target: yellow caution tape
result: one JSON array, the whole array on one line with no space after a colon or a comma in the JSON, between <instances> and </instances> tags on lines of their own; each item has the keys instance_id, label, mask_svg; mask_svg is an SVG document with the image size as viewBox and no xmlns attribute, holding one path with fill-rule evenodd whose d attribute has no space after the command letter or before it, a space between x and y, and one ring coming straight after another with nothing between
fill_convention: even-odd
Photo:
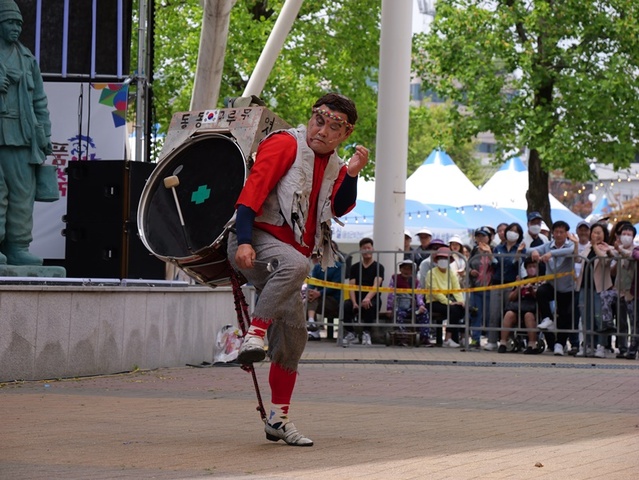
<instances>
[{"instance_id":1,"label":"yellow caution tape","mask_svg":"<svg viewBox=\"0 0 639 480\"><path fill-rule=\"evenodd\" d=\"M316 286L341 290L346 291L356 291L390 293L425 294L444 294L465 293L495 290L510 288L526 284L546 281L575 274L573 272L565 272L561 273L528 278L505 284L493 285L469 288L451 289L414 289L381 287L376 287L353 285L326 281L314 278L307 278L305 284Z\"/></svg>"}]
</instances>

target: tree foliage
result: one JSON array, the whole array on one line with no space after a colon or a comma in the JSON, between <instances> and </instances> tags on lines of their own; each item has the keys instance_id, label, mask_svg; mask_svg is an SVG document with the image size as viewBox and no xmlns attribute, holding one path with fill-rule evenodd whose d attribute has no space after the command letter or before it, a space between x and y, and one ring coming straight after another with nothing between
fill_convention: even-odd
<instances>
[{"instance_id":1,"label":"tree foliage","mask_svg":"<svg viewBox=\"0 0 639 480\"><path fill-rule=\"evenodd\" d=\"M358 107L359 119L350 141L362 144L371 149L371 162L363 174L368 177L374 176L374 166L377 120L377 86L379 55L381 0L336 0L331 2L304 2L297 19L261 95L272 110L285 120L294 125L307 121L311 104L323 93L329 90L337 90L354 99ZM173 112L188 110L196 68L202 12L199 0L157 0L155 22L155 71L153 85L156 121L165 132ZM280 12L285 0L238 0L232 10L219 105L211 107L222 107L224 99L241 95ZM415 170L435 147L443 147L474 182L480 183L477 164L472 160L470 143L455 142L453 135L456 129L448 123L443 109L430 110L426 107L411 108L409 148L409 173Z\"/></svg>"},{"instance_id":2,"label":"tree foliage","mask_svg":"<svg viewBox=\"0 0 639 480\"><path fill-rule=\"evenodd\" d=\"M376 131L377 74L379 59L379 29L381 4L379 0L338 0L331 2L305 2L261 94L267 105L283 119L294 125L307 122L311 106L317 98L327 91L338 91L352 98L358 107L359 119L351 139L374 150ZM156 9L156 75L153 86L159 120L165 129L172 112L188 110L195 72L202 11L198 0L168 1L158 1ZM241 96L285 1L249 0L238 0L232 10L219 104L211 107L222 107L224 98ZM372 174L374 167L369 165L367 173Z\"/></svg>"},{"instance_id":3,"label":"tree foliage","mask_svg":"<svg viewBox=\"0 0 639 480\"><path fill-rule=\"evenodd\" d=\"M594 1L572 0L438 0L436 17L431 32L414 39L415 67L424 82L440 95L466 107L468 111L450 110L459 126L458 133L467 139L483 131L493 131L502 152L530 148L529 168L530 188L528 193L529 209L540 210L549 221L548 172L559 168L569 180L585 181L590 177L589 161L612 164L616 168L626 168L634 159L637 151L639 102L639 4L634 0L602 0Z\"/></svg>"},{"instance_id":4,"label":"tree foliage","mask_svg":"<svg viewBox=\"0 0 639 480\"><path fill-rule=\"evenodd\" d=\"M474 157L474 142L469 140L460 141L456 139L454 125L448 121L449 110L455 106L446 105L439 105L412 107L410 109L408 162L407 173L409 177L423 162L432 151L437 148L444 150L453 158L456 164L473 183L477 186L484 183L486 179L481 169L479 160Z\"/></svg>"}]
</instances>

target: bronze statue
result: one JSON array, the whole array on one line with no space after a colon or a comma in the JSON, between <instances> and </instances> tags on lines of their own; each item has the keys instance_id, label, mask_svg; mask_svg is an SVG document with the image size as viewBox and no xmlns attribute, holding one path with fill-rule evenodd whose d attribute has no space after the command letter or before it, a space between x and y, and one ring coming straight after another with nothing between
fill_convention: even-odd
<instances>
[{"instance_id":1,"label":"bronze statue","mask_svg":"<svg viewBox=\"0 0 639 480\"><path fill-rule=\"evenodd\" d=\"M28 251L32 240L33 212L36 189L36 167L43 163L47 155L52 153L51 136L51 126L41 72L34 56L18 40L22 30L23 19L18 6L13 0L0 0L0 264L19 265L42 265L43 260Z\"/></svg>"}]
</instances>

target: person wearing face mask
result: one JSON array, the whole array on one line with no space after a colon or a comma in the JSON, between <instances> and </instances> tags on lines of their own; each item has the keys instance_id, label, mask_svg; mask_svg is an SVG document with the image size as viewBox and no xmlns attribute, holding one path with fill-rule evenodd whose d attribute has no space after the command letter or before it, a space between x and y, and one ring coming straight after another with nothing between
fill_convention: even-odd
<instances>
[{"instance_id":1,"label":"person wearing face mask","mask_svg":"<svg viewBox=\"0 0 639 480\"><path fill-rule=\"evenodd\" d=\"M525 254L525 245L522 241L523 237L523 229L518 223L514 222L507 226L505 234L505 243L497 245L494 249L493 271L492 280L492 285L500 285L514 282L517 278L519 273L521 256ZM497 341L499 334L498 328L502 319L505 304L506 290L502 289L495 289L490 291L490 318L488 323L491 330L488 331L488 342L485 349L495 349L497 346Z\"/></svg>"},{"instance_id":2,"label":"person wearing face mask","mask_svg":"<svg viewBox=\"0 0 639 480\"><path fill-rule=\"evenodd\" d=\"M523 239L526 248L536 247L549 242L549 238L541 233L543 218L539 212L533 211L528 214L527 219L528 220L527 227L528 227L527 231L524 235Z\"/></svg>"},{"instance_id":3,"label":"person wearing face mask","mask_svg":"<svg viewBox=\"0 0 639 480\"><path fill-rule=\"evenodd\" d=\"M524 324L528 330L527 334L528 340L527 348L524 350L524 354L539 354L543 351L537 347L538 343L536 315L537 308L536 301L536 294L537 288L542 284L539 282L531 282L523 285L514 287L509 294L504 316L500 342L498 353L506 353L508 340L512 333L509 329L515 328L523 318ZM538 276L538 264L529 257L524 262L524 266L526 274L523 278L528 278L532 279Z\"/></svg>"},{"instance_id":4,"label":"person wearing face mask","mask_svg":"<svg viewBox=\"0 0 639 480\"><path fill-rule=\"evenodd\" d=\"M615 276L615 288L619 295L618 316L619 335L617 335L616 345L619 350L616 358L627 358L628 348L628 336L630 324L630 319L634 319L635 313L635 303L631 288L635 273L636 263L631 259L634 246L634 239L637 232L635 227L631 224L623 224L619 230L619 234L615 243L615 248L621 257L612 268L612 275ZM637 332L633 328L633 334Z\"/></svg>"},{"instance_id":5,"label":"person wearing face mask","mask_svg":"<svg viewBox=\"0 0 639 480\"><path fill-rule=\"evenodd\" d=\"M602 223L596 223L591 226L590 239L590 246L584 250L583 257L587 262L583 267L576 283L577 289L581 294L580 303L583 307L581 318L585 321L586 333L583 344L576 356L588 356L595 345L594 357L605 358L605 349L606 339L604 334L610 334L617 331L614 325L611 305L616 296L616 292L613 287L611 272L611 258L615 255L613 247L608 244L609 236L607 228ZM592 335L593 328L600 335Z\"/></svg>"},{"instance_id":6,"label":"person wearing face mask","mask_svg":"<svg viewBox=\"0 0 639 480\"><path fill-rule=\"evenodd\" d=\"M454 348L459 347L459 326L463 324L465 314L464 301L457 275L450 267L451 255L452 253L448 247L443 247L431 256L436 266L428 271L424 288L428 291L425 295L426 306L431 315L436 314L443 314L448 320L448 325L443 346ZM452 290L449 294L435 292L443 290Z\"/></svg>"}]
</instances>

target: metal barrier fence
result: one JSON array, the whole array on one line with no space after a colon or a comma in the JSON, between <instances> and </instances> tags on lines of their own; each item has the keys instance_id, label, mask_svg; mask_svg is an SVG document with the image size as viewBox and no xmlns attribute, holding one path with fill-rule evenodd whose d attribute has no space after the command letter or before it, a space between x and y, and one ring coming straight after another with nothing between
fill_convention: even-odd
<instances>
[{"instance_id":1,"label":"metal barrier fence","mask_svg":"<svg viewBox=\"0 0 639 480\"><path fill-rule=\"evenodd\" d=\"M461 253L439 254L434 251L408 274L401 275L399 264L404 260L413 260L413 253L398 251L351 252L342 264L338 283L334 271L330 282L326 272L318 278L309 278L307 287L322 290L318 304L326 305L328 295L339 292L338 307L325 312L324 321L317 324L328 328L327 338L332 338L335 319L339 321L337 341L343 343L346 337L352 344L353 335L388 345L441 345L479 349L481 337L486 336L483 349L497 349L497 344L506 346L507 351L525 350L529 346L540 350L560 348L575 354L580 347L582 355L589 356L597 352L597 347L611 349L615 346L622 353L639 340L636 303L637 260L620 256L584 258L574 255L553 257L547 262L535 263L540 270L534 278L526 278L525 260L531 264L529 256L516 254L478 254L466 259ZM384 277L382 283L370 287L370 276ZM443 268L437 267L435 255L449 264ZM384 266L393 265L393 272L384 271ZM550 328L540 329L539 323Z\"/></svg>"}]
</instances>

